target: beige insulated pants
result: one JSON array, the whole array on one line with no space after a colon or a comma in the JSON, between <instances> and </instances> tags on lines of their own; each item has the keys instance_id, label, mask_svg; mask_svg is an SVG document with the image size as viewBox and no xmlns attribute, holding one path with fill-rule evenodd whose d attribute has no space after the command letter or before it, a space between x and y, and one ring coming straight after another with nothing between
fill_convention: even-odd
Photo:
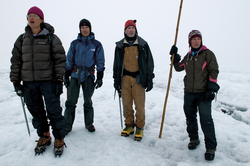
<instances>
[{"instance_id":1,"label":"beige insulated pants","mask_svg":"<svg viewBox=\"0 0 250 166\"><path fill-rule=\"evenodd\" d=\"M145 88L142 87L141 84L137 84L136 82L136 78L134 78L130 76L125 75L124 77L123 75L122 86L122 93L123 109L123 113L125 120L125 125L128 127L133 127L135 126L139 128L143 128L145 124ZM134 117L133 102L134 101L136 113Z\"/></svg>"}]
</instances>

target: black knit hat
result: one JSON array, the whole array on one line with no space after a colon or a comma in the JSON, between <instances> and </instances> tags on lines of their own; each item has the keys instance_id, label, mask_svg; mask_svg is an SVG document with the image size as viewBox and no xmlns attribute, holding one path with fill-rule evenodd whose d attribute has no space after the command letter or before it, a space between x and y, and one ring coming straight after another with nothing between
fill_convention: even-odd
<instances>
[{"instance_id":1,"label":"black knit hat","mask_svg":"<svg viewBox=\"0 0 250 166\"><path fill-rule=\"evenodd\" d=\"M81 26L88 26L90 29L90 33L91 31L91 23L86 19L82 19L79 24L79 29L81 33Z\"/></svg>"}]
</instances>

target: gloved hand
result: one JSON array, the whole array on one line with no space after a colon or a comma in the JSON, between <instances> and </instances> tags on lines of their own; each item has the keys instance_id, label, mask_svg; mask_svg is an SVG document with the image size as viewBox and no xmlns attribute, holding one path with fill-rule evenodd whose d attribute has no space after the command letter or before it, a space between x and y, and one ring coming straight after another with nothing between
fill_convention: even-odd
<instances>
[{"instance_id":1,"label":"gloved hand","mask_svg":"<svg viewBox=\"0 0 250 166\"><path fill-rule=\"evenodd\" d=\"M95 83L95 85L96 89L102 86L103 82L102 79L103 79L103 75L104 75L103 71L98 71L97 74L97 79Z\"/></svg>"},{"instance_id":2,"label":"gloved hand","mask_svg":"<svg viewBox=\"0 0 250 166\"><path fill-rule=\"evenodd\" d=\"M206 92L205 95L204 100L207 101L212 101L215 97L215 95L213 91L210 90Z\"/></svg>"},{"instance_id":3,"label":"gloved hand","mask_svg":"<svg viewBox=\"0 0 250 166\"><path fill-rule=\"evenodd\" d=\"M63 82L64 82L65 87L68 88L70 83L69 79L64 78Z\"/></svg>"},{"instance_id":4,"label":"gloved hand","mask_svg":"<svg viewBox=\"0 0 250 166\"><path fill-rule=\"evenodd\" d=\"M23 85L20 84L20 81L13 81L13 85L16 93L18 96L23 97Z\"/></svg>"},{"instance_id":5,"label":"gloved hand","mask_svg":"<svg viewBox=\"0 0 250 166\"><path fill-rule=\"evenodd\" d=\"M152 90L153 86L153 84L152 80L149 80L147 83L146 88L146 92L150 92L148 91Z\"/></svg>"},{"instance_id":6,"label":"gloved hand","mask_svg":"<svg viewBox=\"0 0 250 166\"><path fill-rule=\"evenodd\" d=\"M53 92L56 96L60 96L63 92L63 79L62 78L58 78L56 79L55 79L54 83Z\"/></svg>"},{"instance_id":7,"label":"gloved hand","mask_svg":"<svg viewBox=\"0 0 250 166\"><path fill-rule=\"evenodd\" d=\"M215 97L215 93L217 93L220 88L220 86L215 82L209 81L207 87L207 92L205 94L204 100L207 101L212 101Z\"/></svg>"},{"instance_id":8,"label":"gloved hand","mask_svg":"<svg viewBox=\"0 0 250 166\"><path fill-rule=\"evenodd\" d=\"M180 55L179 54L175 54L174 56L174 60L173 63L178 63L181 59ZM170 58L171 62L172 60L172 55Z\"/></svg>"},{"instance_id":9,"label":"gloved hand","mask_svg":"<svg viewBox=\"0 0 250 166\"><path fill-rule=\"evenodd\" d=\"M121 90L121 88L118 84L114 83L114 87L118 92L118 94Z\"/></svg>"},{"instance_id":10,"label":"gloved hand","mask_svg":"<svg viewBox=\"0 0 250 166\"><path fill-rule=\"evenodd\" d=\"M95 88L97 89L101 87L103 83L102 79L97 79L95 83Z\"/></svg>"},{"instance_id":11,"label":"gloved hand","mask_svg":"<svg viewBox=\"0 0 250 166\"><path fill-rule=\"evenodd\" d=\"M208 90L212 90L214 92L218 92L220 88L220 86L215 82L209 81L207 87Z\"/></svg>"},{"instance_id":12,"label":"gloved hand","mask_svg":"<svg viewBox=\"0 0 250 166\"><path fill-rule=\"evenodd\" d=\"M63 81L66 88L68 88L70 83L69 76L71 75L71 71L66 71L65 74L64 80Z\"/></svg>"},{"instance_id":13,"label":"gloved hand","mask_svg":"<svg viewBox=\"0 0 250 166\"><path fill-rule=\"evenodd\" d=\"M170 53L168 54L173 55L173 54L176 55L178 51L178 49L174 44L171 48Z\"/></svg>"}]
</instances>

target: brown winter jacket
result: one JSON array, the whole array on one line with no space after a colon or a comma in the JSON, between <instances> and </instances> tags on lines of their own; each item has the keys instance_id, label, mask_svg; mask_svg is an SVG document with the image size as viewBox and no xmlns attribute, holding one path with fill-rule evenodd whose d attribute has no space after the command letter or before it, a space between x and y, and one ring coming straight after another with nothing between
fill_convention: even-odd
<instances>
[{"instance_id":1,"label":"brown winter jacket","mask_svg":"<svg viewBox=\"0 0 250 166\"><path fill-rule=\"evenodd\" d=\"M37 36L32 35L31 29L28 24L25 29L25 35L24 39L21 34L17 39L12 50L11 65L10 79L13 83L13 81L41 81L52 80L59 77L63 77L65 69L66 64L66 60L65 51L59 38L55 34L51 36L53 36L52 44L49 44L49 35L54 33L54 28L50 25L46 23L41 23L41 30Z\"/></svg>"},{"instance_id":2,"label":"brown winter jacket","mask_svg":"<svg viewBox=\"0 0 250 166\"><path fill-rule=\"evenodd\" d=\"M215 56L213 52L208 49L204 46L203 46L200 51L193 56L190 51L186 56L185 56L181 62L173 64L176 71L181 71L185 69L186 73L185 77L184 78L184 90L185 90L192 93L205 92L206 92L207 88L208 81L217 82L217 77L219 72L218 68L218 64Z\"/></svg>"}]
</instances>

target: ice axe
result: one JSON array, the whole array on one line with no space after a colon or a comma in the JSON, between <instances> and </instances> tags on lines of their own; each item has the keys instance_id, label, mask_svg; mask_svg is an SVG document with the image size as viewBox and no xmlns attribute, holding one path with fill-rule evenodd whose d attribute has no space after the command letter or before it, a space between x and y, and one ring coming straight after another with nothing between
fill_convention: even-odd
<instances>
[{"instance_id":1,"label":"ice axe","mask_svg":"<svg viewBox=\"0 0 250 166\"><path fill-rule=\"evenodd\" d=\"M120 114L121 123L121 127L123 130L122 116L121 103L121 98L120 100L121 96L121 90L120 92L118 91L119 102ZM114 100L115 98L116 90L115 89L114 96Z\"/></svg>"},{"instance_id":2,"label":"ice axe","mask_svg":"<svg viewBox=\"0 0 250 166\"><path fill-rule=\"evenodd\" d=\"M30 131L28 123L26 114L25 110L24 103L22 96L20 96L22 106L24 114L25 119L28 132L28 133L30 137ZM23 92L19 92L17 93L21 93Z\"/></svg>"}]
</instances>

